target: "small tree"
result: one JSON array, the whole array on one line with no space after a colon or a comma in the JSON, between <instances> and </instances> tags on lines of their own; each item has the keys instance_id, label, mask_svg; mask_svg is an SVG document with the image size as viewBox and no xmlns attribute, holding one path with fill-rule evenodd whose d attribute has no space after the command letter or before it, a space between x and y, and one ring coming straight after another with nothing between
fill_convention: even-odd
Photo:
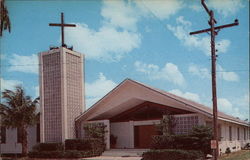
<instances>
[{"instance_id":1,"label":"small tree","mask_svg":"<svg viewBox=\"0 0 250 160\"><path fill-rule=\"evenodd\" d=\"M197 126L193 127L193 128L189 135L191 137L196 137L198 140L196 144L194 144L196 148L201 150L206 154L212 153L211 152L210 144L212 137L212 128L207 126L201 125L199 126Z\"/></svg>"},{"instance_id":2,"label":"small tree","mask_svg":"<svg viewBox=\"0 0 250 160\"><path fill-rule=\"evenodd\" d=\"M38 103L38 98L34 100L32 100L30 96L25 95L24 89L20 86L17 86L14 91L8 90L4 90L2 93L2 97L4 100L4 102L0 104L1 125L7 128L19 128L21 132L22 138L22 153L25 157L26 156L28 151L27 130L28 126L36 124L39 118L38 119L38 115L36 112L36 106Z\"/></svg>"},{"instance_id":3,"label":"small tree","mask_svg":"<svg viewBox=\"0 0 250 160\"><path fill-rule=\"evenodd\" d=\"M174 130L173 130L176 124L174 116L173 116L169 114L165 114L167 115L163 115L163 119L160 122L160 124L156 125L156 127L160 135L169 136L174 134Z\"/></svg>"},{"instance_id":4,"label":"small tree","mask_svg":"<svg viewBox=\"0 0 250 160\"><path fill-rule=\"evenodd\" d=\"M86 123L88 124L84 124L83 129L84 127L85 134L85 138L91 140L92 149L94 154L103 152L105 149L105 138L106 128L107 126L102 123Z\"/></svg>"}]
</instances>

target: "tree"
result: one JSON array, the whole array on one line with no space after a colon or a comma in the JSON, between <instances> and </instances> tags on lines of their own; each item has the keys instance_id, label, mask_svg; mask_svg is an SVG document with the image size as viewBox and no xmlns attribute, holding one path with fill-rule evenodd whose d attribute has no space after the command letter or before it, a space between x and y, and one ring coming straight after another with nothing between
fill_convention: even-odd
<instances>
[{"instance_id":1,"label":"tree","mask_svg":"<svg viewBox=\"0 0 250 160\"><path fill-rule=\"evenodd\" d=\"M164 116L163 114L163 118L160 122L160 124L157 124L156 127L158 131L161 134L159 135L169 136L174 134L174 131L173 130L176 124L176 122L174 116L173 116L169 114L165 114Z\"/></svg>"},{"instance_id":2,"label":"tree","mask_svg":"<svg viewBox=\"0 0 250 160\"><path fill-rule=\"evenodd\" d=\"M5 89L2 93L3 103L0 103L0 110L1 122L2 126L6 127L7 128L18 128L21 134L22 152L23 156L26 156L28 152L27 139L27 130L28 126L33 125L35 125L39 119L38 114L36 111L36 106L38 105L39 99L39 98L34 99L36 100L32 100L30 96L25 95L24 89L20 86L16 86L14 91L9 90Z\"/></svg>"},{"instance_id":3,"label":"tree","mask_svg":"<svg viewBox=\"0 0 250 160\"><path fill-rule=\"evenodd\" d=\"M3 35L3 31L8 29L9 33L11 30L11 26L10 19L8 15L8 11L7 8L4 3L6 1L4 0L0 0L0 37Z\"/></svg>"}]
</instances>

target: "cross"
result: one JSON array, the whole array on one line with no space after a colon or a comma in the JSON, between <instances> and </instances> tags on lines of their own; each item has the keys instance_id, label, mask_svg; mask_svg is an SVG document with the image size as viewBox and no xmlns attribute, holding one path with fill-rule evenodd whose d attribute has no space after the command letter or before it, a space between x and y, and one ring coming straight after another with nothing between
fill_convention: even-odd
<instances>
[{"instance_id":1,"label":"cross","mask_svg":"<svg viewBox=\"0 0 250 160\"><path fill-rule=\"evenodd\" d=\"M61 46L63 47L66 47L66 44L64 42L64 27L76 27L76 25L74 24L65 24L64 21L64 15L65 14L61 13L61 23L57 24L59 23L50 23L49 26L56 26L61 27L61 44L62 42Z\"/></svg>"}]
</instances>

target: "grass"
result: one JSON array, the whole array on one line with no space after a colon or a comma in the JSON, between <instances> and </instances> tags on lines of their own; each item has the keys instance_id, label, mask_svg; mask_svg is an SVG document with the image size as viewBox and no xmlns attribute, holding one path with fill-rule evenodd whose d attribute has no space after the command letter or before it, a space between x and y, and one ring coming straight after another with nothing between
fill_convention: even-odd
<instances>
[{"instance_id":1,"label":"grass","mask_svg":"<svg viewBox=\"0 0 250 160\"><path fill-rule=\"evenodd\" d=\"M228 155L224 155L219 158L219 160L250 160L250 150L242 150L240 151L231 153Z\"/></svg>"}]
</instances>

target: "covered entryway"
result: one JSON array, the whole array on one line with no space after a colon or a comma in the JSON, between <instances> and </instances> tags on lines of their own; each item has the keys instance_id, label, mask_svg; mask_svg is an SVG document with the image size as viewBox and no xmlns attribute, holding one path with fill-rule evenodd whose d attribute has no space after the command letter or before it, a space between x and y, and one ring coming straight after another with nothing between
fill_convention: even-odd
<instances>
[{"instance_id":1,"label":"covered entryway","mask_svg":"<svg viewBox=\"0 0 250 160\"><path fill-rule=\"evenodd\" d=\"M135 148L150 148L152 136L155 135L157 135L156 127L153 125L145 125L141 126L134 126L134 142Z\"/></svg>"}]
</instances>

